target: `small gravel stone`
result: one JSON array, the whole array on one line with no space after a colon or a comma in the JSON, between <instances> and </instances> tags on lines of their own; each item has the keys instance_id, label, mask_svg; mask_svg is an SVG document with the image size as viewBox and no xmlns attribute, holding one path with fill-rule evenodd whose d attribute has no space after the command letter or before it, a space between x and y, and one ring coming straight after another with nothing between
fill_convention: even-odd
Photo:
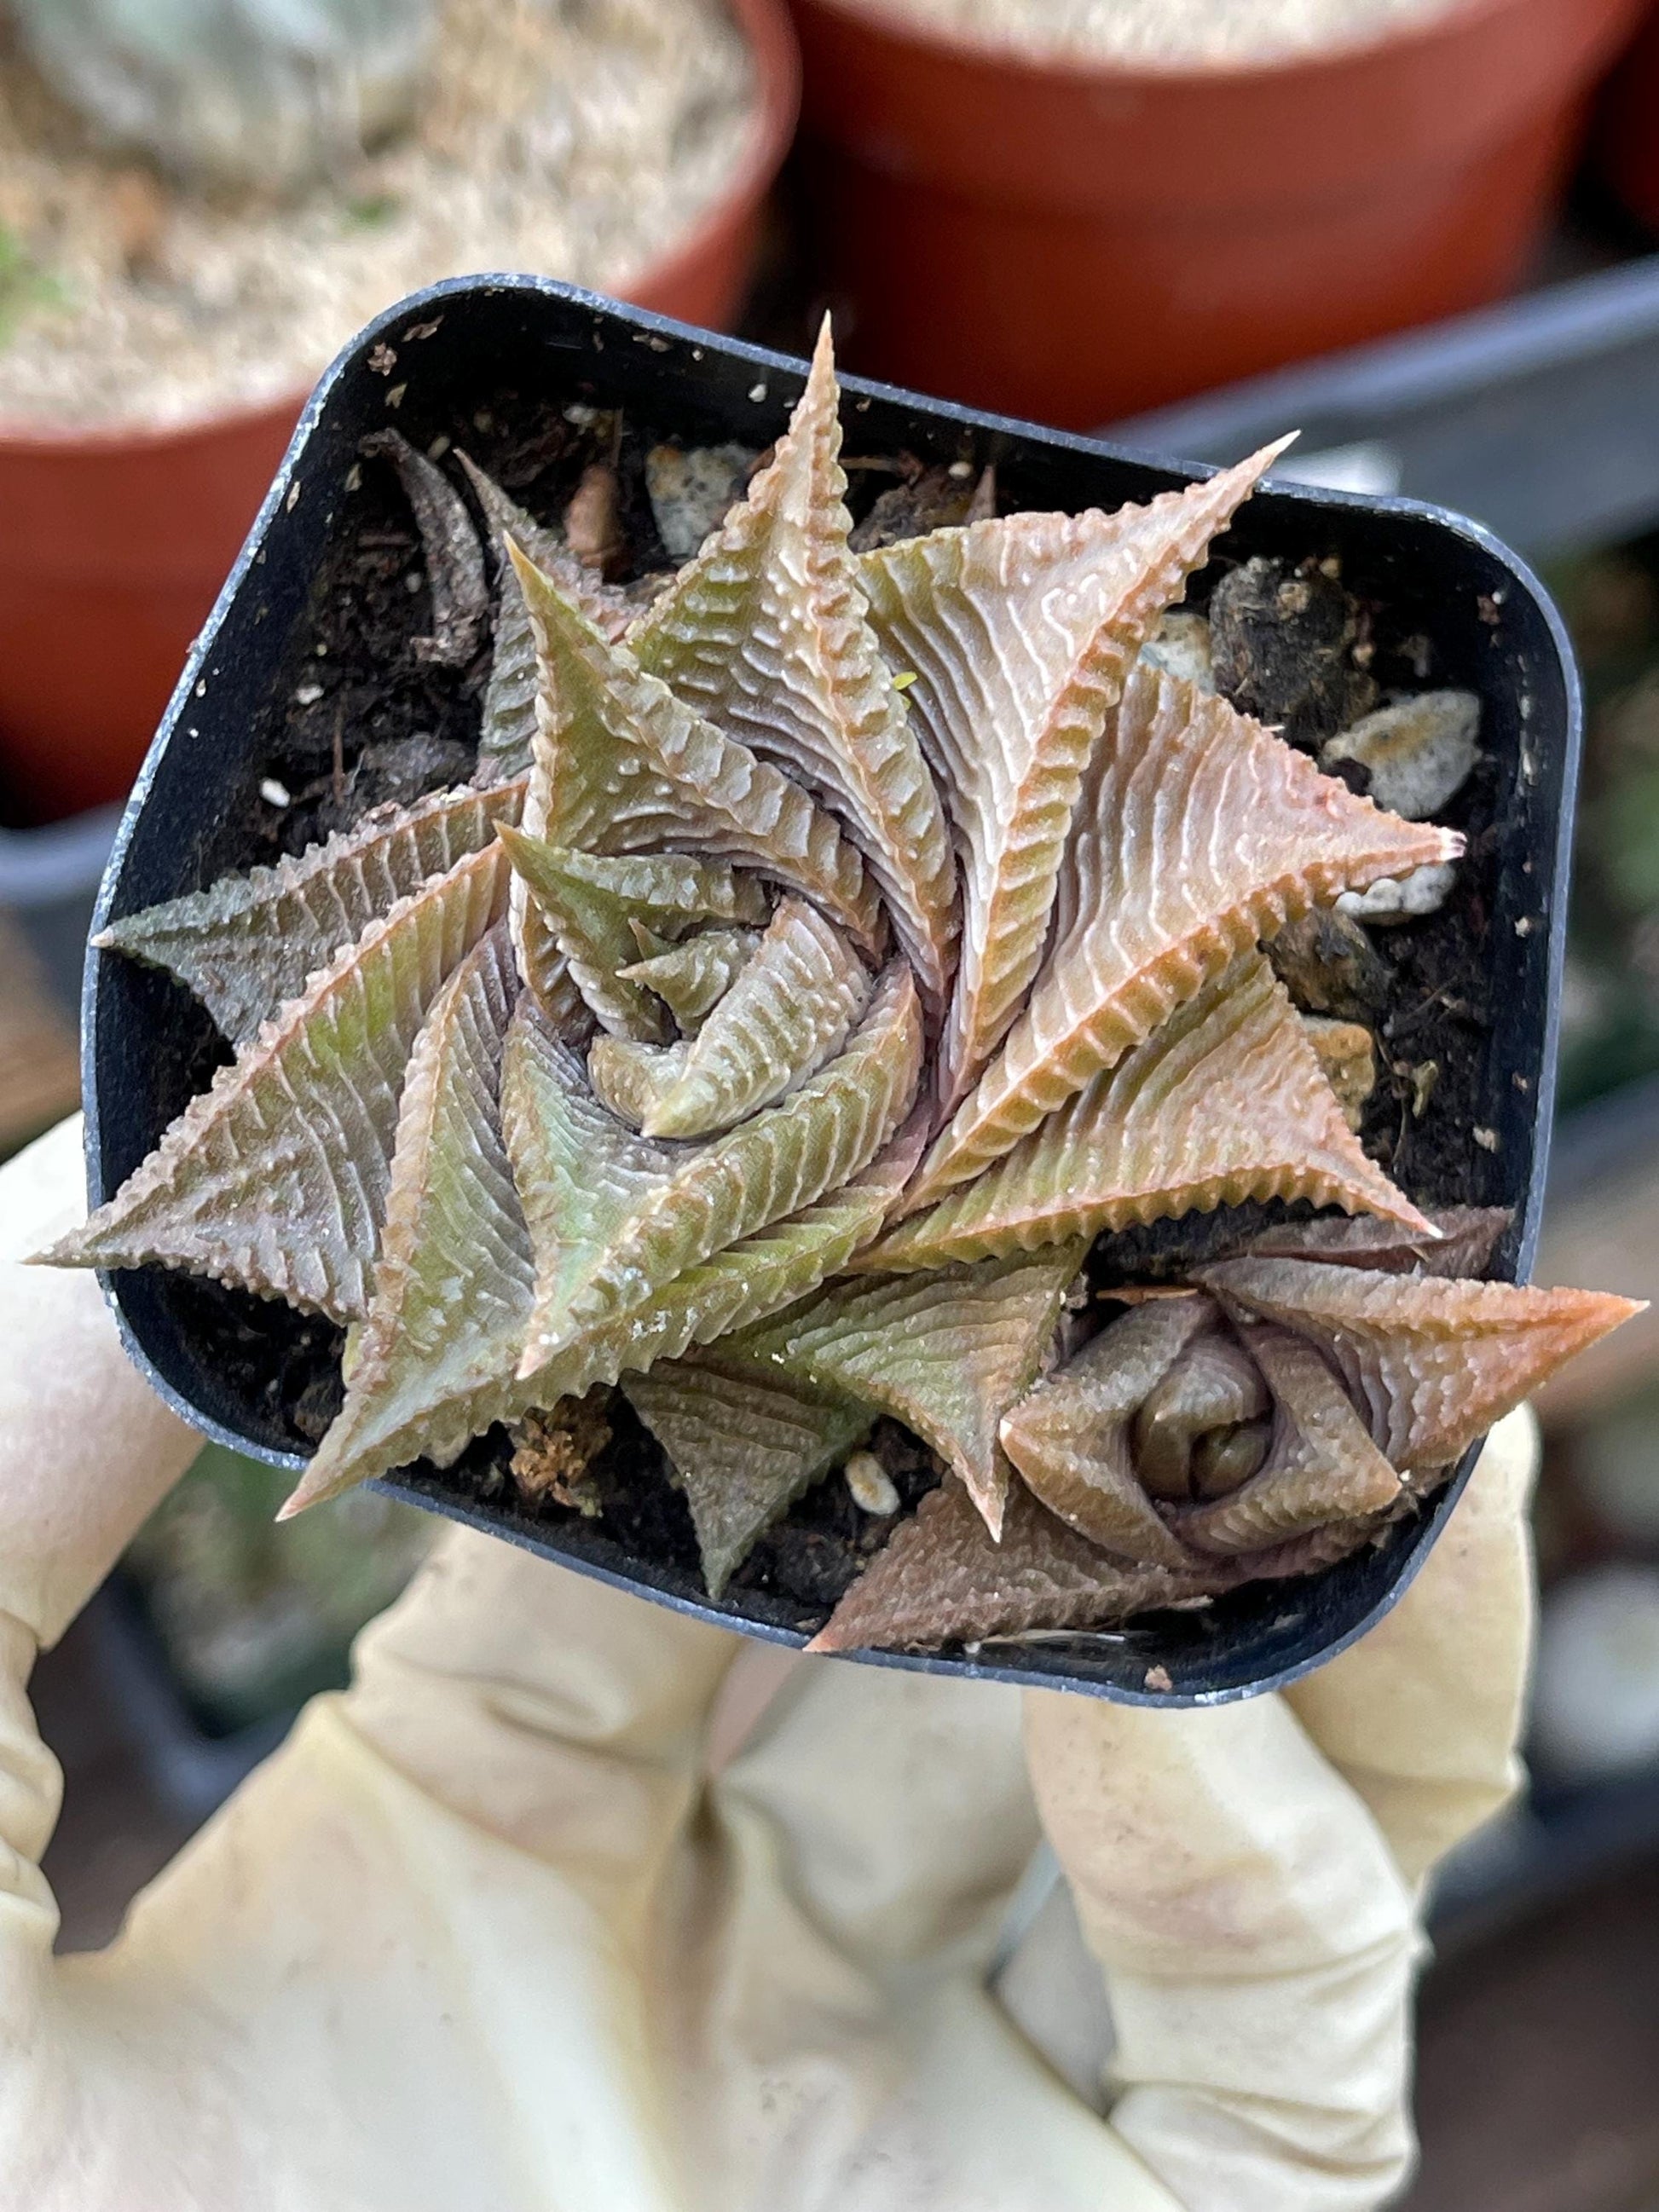
<instances>
[{"instance_id":1,"label":"small gravel stone","mask_svg":"<svg viewBox=\"0 0 1659 2212\"><path fill-rule=\"evenodd\" d=\"M1376 1085L1376 1062L1374 1041L1370 1030L1361 1024L1304 1014L1302 1024L1342 1110L1349 1128L1357 1133L1363 1124L1365 1108Z\"/></svg>"},{"instance_id":2,"label":"small gravel stone","mask_svg":"<svg viewBox=\"0 0 1659 2212\"><path fill-rule=\"evenodd\" d=\"M890 1516L900 1510L902 1500L896 1487L876 1455L866 1449L853 1453L846 1462L843 1472L854 1501L862 1510L881 1517Z\"/></svg>"},{"instance_id":3,"label":"small gravel stone","mask_svg":"<svg viewBox=\"0 0 1659 2212\"><path fill-rule=\"evenodd\" d=\"M665 444L652 448L646 459L646 481L650 503L665 551L676 562L686 562L697 552L706 537L720 525L732 504L741 495L748 471L755 457L753 451L737 443L686 450Z\"/></svg>"},{"instance_id":4,"label":"small gravel stone","mask_svg":"<svg viewBox=\"0 0 1659 2212\"><path fill-rule=\"evenodd\" d=\"M1201 613L1178 609L1165 615L1159 629L1143 649L1143 657L1175 676L1193 684L1201 692L1212 695L1216 690L1209 622Z\"/></svg>"},{"instance_id":5,"label":"small gravel stone","mask_svg":"<svg viewBox=\"0 0 1659 2212\"><path fill-rule=\"evenodd\" d=\"M1328 741L1320 752L1321 765L1328 768L1339 759L1358 762L1369 772L1370 794L1377 805L1413 821L1435 817L1462 787L1479 760L1480 699L1471 692L1449 690L1428 692L1376 710Z\"/></svg>"},{"instance_id":6,"label":"small gravel stone","mask_svg":"<svg viewBox=\"0 0 1659 2212\"><path fill-rule=\"evenodd\" d=\"M1338 910L1349 918L1375 926L1403 923L1436 913L1444 903L1455 878L1455 863L1427 864L1401 878L1383 880L1363 892L1344 892L1337 901Z\"/></svg>"},{"instance_id":7,"label":"small gravel stone","mask_svg":"<svg viewBox=\"0 0 1659 2212\"><path fill-rule=\"evenodd\" d=\"M1374 1018L1386 1003L1391 985L1389 969L1358 922L1331 908L1318 908L1282 929L1266 947L1272 965L1299 1007L1355 1021Z\"/></svg>"}]
</instances>

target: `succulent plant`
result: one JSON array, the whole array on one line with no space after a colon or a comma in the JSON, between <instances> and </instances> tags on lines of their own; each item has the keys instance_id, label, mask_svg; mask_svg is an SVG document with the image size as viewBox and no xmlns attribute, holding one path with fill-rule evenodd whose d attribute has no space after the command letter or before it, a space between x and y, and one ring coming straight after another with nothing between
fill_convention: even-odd
<instances>
[{"instance_id":1,"label":"succulent plant","mask_svg":"<svg viewBox=\"0 0 1659 2212\"><path fill-rule=\"evenodd\" d=\"M9 0L29 52L49 82L115 147L143 152L190 181L248 183L279 189L349 159L410 118L430 57L437 15L435 0Z\"/></svg>"},{"instance_id":2,"label":"succulent plant","mask_svg":"<svg viewBox=\"0 0 1659 2212\"><path fill-rule=\"evenodd\" d=\"M172 971L201 996L236 1051L107 1204L46 1257L67 1265L181 1267L344 1324L344 1401L287 1511L422 1457L443 1466L497 1423L545 1451L576 1408L618 1387L663 1449L685 1493L713 1594L806 1489L895 1420L936 1455L943 1478L842 1601L821 1644L920 1643L1091 1625L1335 1559L1407 1510L1499 1413L1631 1310L1621 1299L1474 1281L1506 1215L1427 1218L1362 1149L1262 942L1347 893L1457 858L1456 834L1382 812L1261 725L1141 653L1274 452L1117 514L990 515L857 553L851 545L828 331L786 436L696 555L649 600L602 584L467 462L500 569L477 785L375 815L307 852L112 924L100 943ZM1244 1201L1281 1202L1253 1245L1191 1267L1185 1285L1121 1288L1108 1325L1079 1271L1115 1231ZM465 516L447 477L397 454L431 552Z\"/></svg>"}]
</instances>

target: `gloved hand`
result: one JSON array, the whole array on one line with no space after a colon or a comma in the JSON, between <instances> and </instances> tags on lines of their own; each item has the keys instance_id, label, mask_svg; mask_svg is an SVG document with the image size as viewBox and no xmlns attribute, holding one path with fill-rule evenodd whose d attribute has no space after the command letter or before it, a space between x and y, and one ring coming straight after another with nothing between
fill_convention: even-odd
<instances>
[{"instance_id":1,"label":"gloved hand","mask_svg":"<svg viewBox=\"0 0 1659 2212\"><path fill-rule=\"evenodd\" d=\"M1506 1422L1413 1593L1363 1644L1287 1694L1205 1712L1165 1714L775 1653L462 1532L447 1535L407 1595L359 1641L353 1687L312 1704L286 1744L142 1896L107 1953L54 1960L55 1911L37 1866L58 1808L58 1771L35 1733L22 1688L36 1649L57 1636L195 1445L129 1370L91 1278L15 1265L76 1218L79 1127L66 1124L0 1175L0 2197L14 2212L1352 2212L1382 2203L1408 2162L1409 2013L1424 1875L1510 1790L1529 1621L1523 1504L1534 1450L1525 1423ZM1028 1910L1042 1821L1066 1879L1032 1920ZM1098 2073L1105 1996L1117 2034L1109 2093ZM991 1985L1009 1929L1024 1917L1024 1936Z\"/></svg>"}]
</instances>

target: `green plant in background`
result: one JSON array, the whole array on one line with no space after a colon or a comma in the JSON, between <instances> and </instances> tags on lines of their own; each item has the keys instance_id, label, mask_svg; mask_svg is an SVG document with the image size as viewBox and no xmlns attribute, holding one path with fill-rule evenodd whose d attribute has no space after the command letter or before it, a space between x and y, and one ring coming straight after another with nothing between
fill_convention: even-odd
<instances>
[{"instance_id":1,"label":"green plant in background","mask_svg":"<svg viewBox=\"0 0 1659 2212\"><path fill-rule=\"evenodd\" d=\"M1382 811L1261 724L1140 652L1273 453L1116 514L1018 514L854 552L827 331L788 433L702 547L639 616L469 467L503 557L477 786L373 815L320 848L114 923L100 943L171 970L200 994L238 1052L110 1201L48 1256L61 1264L184 1267L344 1325L344 1402L287 1510L425 1456L444 1466L496 1423L599 1435L572 1409L619 1383L684 1484L710 1592L719 1594L763 1531L886 1415L922 1439L950 1473L844 1600L827 1641L909 1643L1103 1621L1340 1557L1414 1504L1504 1407L1631 1310L1624 1300L1455 1279L1484 1263L1503 1217L1428 1220L1362 1150L1261 940L1345 893L1458 858L1457 835ZM1061 1316L1093 1241L1132 1225L1243 1201L1306 1200L1336 1217L1285 1225L1097 1334ZM432 464L426 495L459 497Z\"/></svg>"},{"instance_id":2,"label":"green plant in background","mask_svg":"<svg viewBox=\"0 0 1659 2212\"><path fill-rule=\"evenodd\" d=\"M314 1520L278 1525L273 1518L289 1483L281 1473L210 1444L133 1540L124 1560L187 1698L210 1729L224 1732L290 1710L307 1696L345 1680L349 1644L357 1630L397 1595L434 1538L436 1526L426 1515L366 1491L345 1502L345 1528L331 1529Z\"/></svg>"},{"instance_id":3,"label":"green plant in background","mask_svg":"<svg viewBox=\"0 0 1659 2212\"><path fill-rule=\"evenodd\" d=\"M186 182L246 184L279 190L340 166L410 122L418 101L435 33L436 0L9 0L29 52L46 79L115 149L142 153Z\"/></svg>"},{"instance_id":4,"label":"green plant in background","mask_svg":"<svg viewBox=\"0 0 1659 2212\"><path fill-rule=\"evenodd\" d=\"M13 231L0 224L0 346L6 343L18 320L32 310L67 303L67 295L60 280L40 265Z\"/></svg>"}]
</instances>

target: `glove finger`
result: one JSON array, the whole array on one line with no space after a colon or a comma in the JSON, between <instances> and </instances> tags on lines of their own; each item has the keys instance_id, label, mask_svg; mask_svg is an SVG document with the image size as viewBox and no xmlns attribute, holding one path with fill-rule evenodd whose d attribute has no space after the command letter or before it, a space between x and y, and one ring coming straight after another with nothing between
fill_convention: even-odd
<instances>
[{"instance_id":1,"label":"glove finger","mask_svg":"<svg viewBox=\"0 0 1659 2212\"><path fill-rule=\"evenodd\" d=\"M1409 2164L1408 2008L1418 1941L1413 1898L1366 1807L1322 1757L1287 1706L1273 1697L1210 1711L1162 1713L1062 1694L1031 1692L1026 1698L1026 1740L1039 1811L1073 1890L1085 1936L1106 1973L1117 2043L1113 2072L1123 2087L1112 2123L1182 2203L1202 2212L1358 2212L1382 2202Z\"/></svg>"},{"instance_id":2,"label":"glove finger","mask_svg":"<svg viewBox=\"0 0 1659 2212\"><path fill-rule=\"evenodd\" d=\"M729 1821L743 1816L765 1824L783 1884L842 1953L876 1976L903 1971L922 1957L984 1966L995 1944L1009 1897L1040 1838L1022 1747L1018 1692L999 1685L955 1681L909 1671L813 1656L798 1662L713 1787L714 1801Z\"/></svg>"},{"instance_id":3,"label":"glove finger","mask_svg":"<svg viewBox=\"0 0 1659 2212\"><path fill-rule=\"evenodd\" d=\"M345 1716L403 1771L459 1812L542 1856L584 1851L640 1857L684 1815L700 1778L710 1709L740 1638L549 1563L494 1536L457 1528L446 1532L402 1599L358 1638Z\"/></svg>"},{"instance_id":4,"label":"glove finger","mask_svg":"<svg viewBox=\"0 0 1659 2212\"><path fill-rule=\"evenodd\" d=\"M1516 1745L1522 1718L1533 1627L1533 1574L1527 1507L1539 1460L1536 1423L1524 1407L1496 1425L1451 1521L1401 1603L1356 1645L1285 1694L1310 1735L1370 1808L1408 1881L1419 1882L1440 1856L1500 1807L1522 1779Z\"/></svg>"},{"instance_id":5,"label":"glove finger","mask_svg":"<svg viewBox=\"0 0 1659 2212\"><path fill-rule=\"evenodd\" d=\"M199 1449L201 1439L150 1390L128 1358L94 1276L90 1272L29 1267L22 1263L86 1217L81 1116L75 1115L26 1149L0 1171L0 1608L24 1622L42 1645L55 1642L133 1534Z\"/></svg>"}]
</instances>

